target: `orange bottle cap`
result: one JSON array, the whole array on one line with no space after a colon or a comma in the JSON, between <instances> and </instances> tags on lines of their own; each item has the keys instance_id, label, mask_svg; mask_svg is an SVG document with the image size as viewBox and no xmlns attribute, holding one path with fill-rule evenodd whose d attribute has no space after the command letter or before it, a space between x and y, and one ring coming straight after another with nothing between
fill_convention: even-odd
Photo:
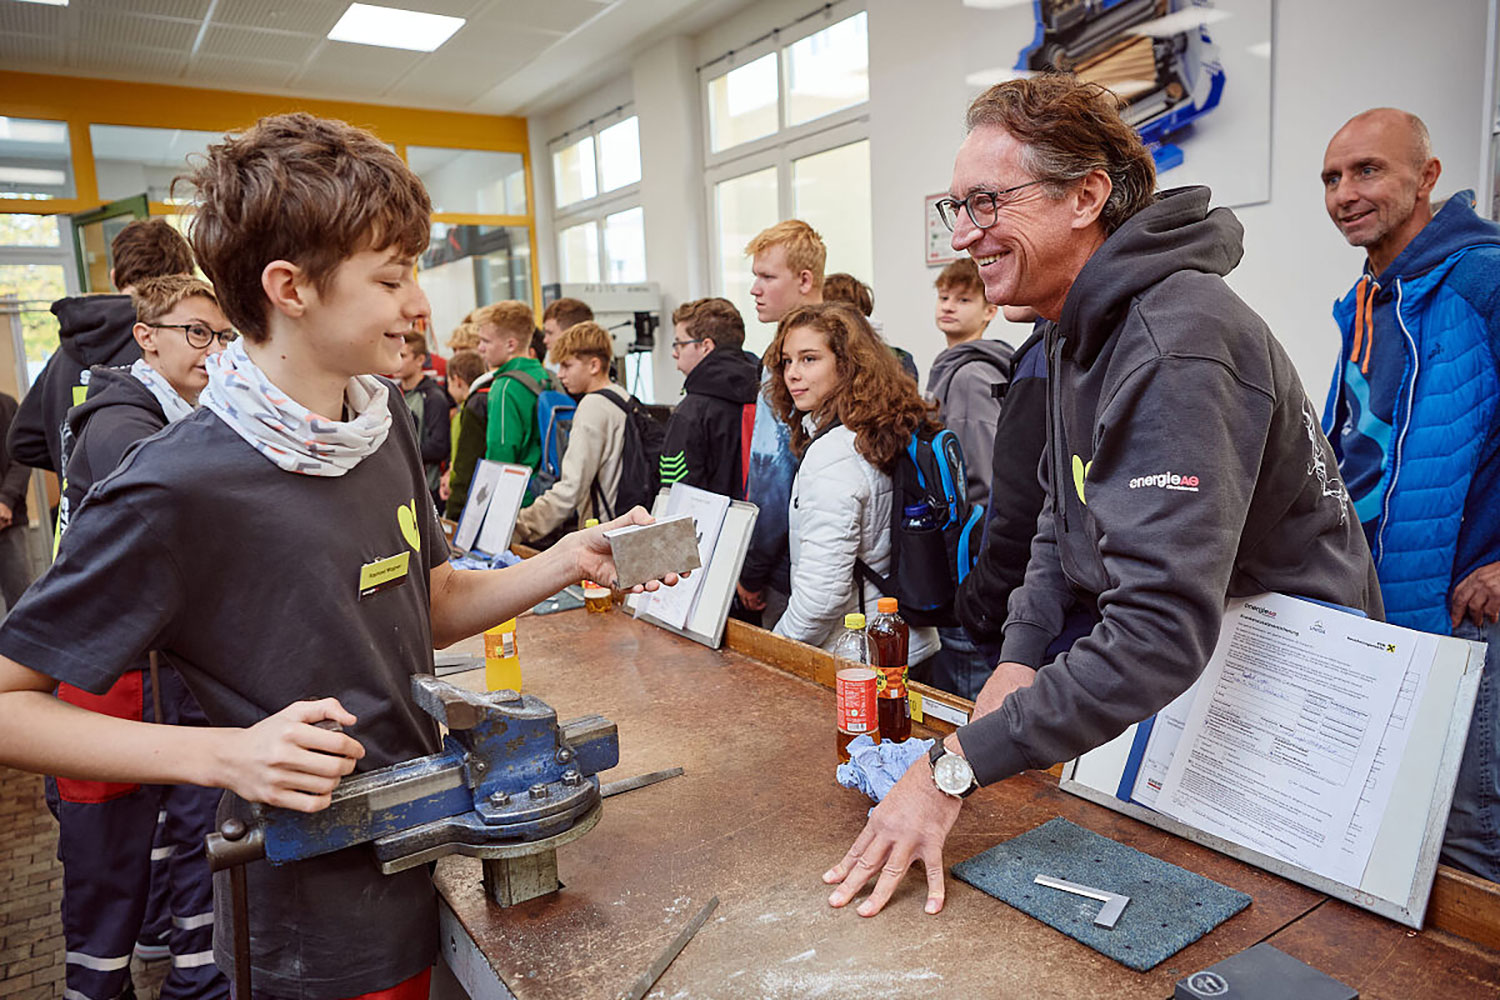
<instances>
[{"instance_id":1,"label":"orange bottle cap","mask_svg":"<svg viewBox=\"0 0 1500 1000\"><path fill-rule=\"evenodd\" d=\"M888 597L882 597L877 599L877 610L881 613L896 613L898 610L898 602L896 598Z\"/></svg>"}]
</instances>

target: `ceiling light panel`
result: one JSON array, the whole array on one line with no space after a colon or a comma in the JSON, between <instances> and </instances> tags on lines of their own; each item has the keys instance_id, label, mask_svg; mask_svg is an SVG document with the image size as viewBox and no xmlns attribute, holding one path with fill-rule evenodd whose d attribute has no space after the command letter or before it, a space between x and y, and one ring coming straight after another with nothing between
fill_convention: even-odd
<instances>
[{"instance_id":1,"label":"ceiling light panel","mask_svg":"<svg viewBox=\"0 0 1500 1000\"><path fill-rule=\"evenodd\" d=\"M60 186L66 183L66 175L64 171L32 168L0 167L0 183L51 186Z\"/></svg>"},{"instance_id":2,"label":"ceiling light panel","mask_svg":"<svg viewBox=\"0 0 1500 1000\"><path fill-rule=\"evenodd\" d=\"M425 52L434 51L464 25L466 19L353 2L327 36L329 40Z\"/></svg>"}]
</instances>

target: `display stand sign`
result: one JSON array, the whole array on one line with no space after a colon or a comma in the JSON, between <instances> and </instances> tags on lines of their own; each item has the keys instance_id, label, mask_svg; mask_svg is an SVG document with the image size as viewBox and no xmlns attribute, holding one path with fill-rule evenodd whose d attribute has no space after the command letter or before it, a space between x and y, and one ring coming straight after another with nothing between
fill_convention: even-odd
<instances>
[{"instance_id":1,"label":"display stand sign","mask_svg":"<svg viewBox=\"0 0 1500 1000\"><path fill-rule=\"evenodd\" d=\"M702 567L673 587L628 597L626 604L635 611L635 616L715 649L721 645L726 622L759 507L680 483L659 493L651 513L657 518L689 513L694 519Z\"/></svg>"},{"instance_id":2,"label":"display stand sign","mask_svg":"<svg viewBox=\"0 0 1500 1000\"><path fill-rule=\"evenodd\" d=\"M1277 594L1229 601L1215 652L1195 685L1154 716L1064 766L1060 788L1410 926L1422 926L1484 660L1485 645L1384 624L1330 606Z\"/></svg>"},{"instance_id":3,"label":"display stand sign","mask_svg":"<svg viewBox=\"0 0 1500 1000\"><path fill-rule=\"evenodd\" d=\"M453 536L452 545L456 550L494 556L508 549L531 472L529 467L480 459L476 464L466 503Z\"/></svg>"}]
</instances>

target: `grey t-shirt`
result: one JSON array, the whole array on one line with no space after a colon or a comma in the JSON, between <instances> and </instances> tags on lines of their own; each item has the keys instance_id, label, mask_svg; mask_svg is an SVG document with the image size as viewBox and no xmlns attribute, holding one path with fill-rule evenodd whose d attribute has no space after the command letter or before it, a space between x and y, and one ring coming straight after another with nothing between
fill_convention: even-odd
<instances>
[{"instance_id":1,"label":"grey t-shirt","mask_svg":"<svg viewBox=\"0 0 1500 1000\"><path fill-rule=\"evenodd\" d=\"M435 722L410 701L410 676L432 668L428 571L446 559L447 549L426 487L413 429L399 392L391 391L392 429L382 447L340 478L292 474L275 467L211 412L202 410L141 444L87 496L64 537L58 559L0 625L0 655L97 694L152 648L179 670L213 725L247 727L299 699L335 696L359 721L347 731L365 747L360 772L434 752L440 746ZM392 986L431 965L436 955L437 915L429 871L424 865L390 877L380 874L368 845L281 867L258 861L248 867L255 991L287 998L346 997ZM398 584L360 598L362 566L406 553L409 571ZM232 954L227 898L217 904L216 952L223 968Z\"/></svg>"}]
</instances>

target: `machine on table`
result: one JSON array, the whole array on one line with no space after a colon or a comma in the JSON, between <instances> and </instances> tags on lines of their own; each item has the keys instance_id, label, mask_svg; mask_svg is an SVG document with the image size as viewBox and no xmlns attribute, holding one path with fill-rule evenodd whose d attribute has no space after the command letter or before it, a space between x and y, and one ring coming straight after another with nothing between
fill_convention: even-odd
<instances>
[{"instance_id":1,"label":"machine on table","mask_svg":"<svg viewBox=\"0 0 1500 1000\"><path fill-rule=\"evenodd\" d=\"M455 853L482 859L485 893L496 904L507 907L558 890L556 848L582 836L598 822L602 807L597 773L619 763L617 726L598 714L559 723L555 712L538 698L513 691L469 692L425 674L412 677L413 700L448 729L441 752L379 769L340 782L328 808L314 814L254 805L250 823L230 818L207 841L206 852L213 870L233 869L237 976L248 976L248 927L243 864L263 858L274 864L303 860L369 842L381 869L387 875Z\"/></svg>"}]
</instances>

